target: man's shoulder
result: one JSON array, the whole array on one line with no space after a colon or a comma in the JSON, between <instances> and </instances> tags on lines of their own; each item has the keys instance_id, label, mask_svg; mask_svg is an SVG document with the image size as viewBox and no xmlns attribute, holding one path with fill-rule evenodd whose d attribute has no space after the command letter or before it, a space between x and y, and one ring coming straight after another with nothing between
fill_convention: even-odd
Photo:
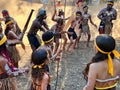
<instances>
[{"instance_id":1,"label":"man's shoulder","mask_svg":"<svg viewBox=\"0 0 120 90\"><path fill-rule=\"evenodd\" d=\"M33 24L39 24L38 18L37 20L36 18L33 22Z\"/></svg>"},{"instance_id":2,"label":"man's shoulder","mask_svg":"<svg viewBox=\"0 0 120 90\"><path fill-rule=\"evenodd\" d=\"M36 23L34 22L38 22L38 19L35 19L33 22Z\"/></svg>"},{"instance_id":3,"label":"man's shoulder","mask_svg":"<svg viewBox=\"0 0 120 90\"><path fill-rule=\"evenodd\" d=\"M90 17L92 15L89 13L87 13L87 16Z\"/></svg>"},{"instance_id":4,"label":"man's shoulder","mask_svg":"<svg viewBox=\"0 0 120 90\"><path fill-rule=\"evenodd\" d=\"M102 11L106 11L108 9L106 7L101 10Z\"/></svg>"},{"instance_id":5,"label":"man's shoulder","mask_svg":"<svg viewBox=\"0 0 120 90\"><path fill-rule=\"evenodd\" d=\"M44 20L38 21L40 20L36 19L32 22L34 23L43 24L47 22Z\"/></svg>"},{"instance_id":6,"label":"man's shoulder","mask_svg":"<svg viewBox=\"0 0 120 90\"><path fill-rule=\"evenodd\" d=\"M111 9L114 11L116 11L116 9L114 8Z\"/></svg>"},{"instance_id":7,"label":"man's shoulder","mask_svg":"<svg viewBox=\"0 0 120 90\"><path fill-rule=\"evenodd\" d=\"M10 20L16 20L12 17L9 17Z\"/></svg>"}]
</instances>

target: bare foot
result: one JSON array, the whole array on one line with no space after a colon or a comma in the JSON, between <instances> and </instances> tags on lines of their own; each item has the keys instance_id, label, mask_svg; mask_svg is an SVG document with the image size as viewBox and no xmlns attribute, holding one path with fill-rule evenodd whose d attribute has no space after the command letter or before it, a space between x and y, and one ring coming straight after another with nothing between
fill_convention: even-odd
<instances>
[{"instance_id":1,"label":"bare foot","mask_svg":"<svg viewBox=\"0 0 120 90\"><path fill-rule=\"evenodd\" d=\"M78 46L77 44L74 48L73 46L73 49L77 49L78 47Z\"/></svg>"},{"instance_id":2,"label":"bare foot","mask_svg":"<svg viewBox=\"0 0 120 90\"><path fill-rule=\"evenodd\" d=\"M89 47L89 43L87 43L86 46Z\"/></svg>"},{"instance_id":3,"label":"bare foot","mask_svg":"<svg viewBox=\"0 0 120 90\"><path fill-rule=\"evenodd\" d=\"M59 55L54 59L57 61L61 60L61 55Z\"/></svg>"}]
</instances>

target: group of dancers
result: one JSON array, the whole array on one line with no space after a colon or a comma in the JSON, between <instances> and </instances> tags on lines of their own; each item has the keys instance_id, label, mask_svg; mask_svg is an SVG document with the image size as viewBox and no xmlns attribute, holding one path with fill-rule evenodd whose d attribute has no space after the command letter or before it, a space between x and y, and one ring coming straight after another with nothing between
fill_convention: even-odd
<instances>
[{"instance_id":1,"label":"group of dancers","mask_svg":"<svg viewBox=\"0 0 120 90\"><path fill-rule=\"evenodd\" d=\"M20 29L16 21L10 16L8 11L6 10L2 10L2 12L3 18L0 18L0 90L17 90L16 79L15 77L27 72L31 69L31 86L29 90L51 90L50 83L52 78L54 78L50 75L49 64L50 60L58 61L61 59L61 55L62 51L71 51L77 48L80 41L80 39L82 35L83 34L87 35L87 42L86 46L89 47L89 43L91 36L89 25L89 21L93 26L97 28L97 26L92 20L91 16L88 12L89 7L86 5L81 6L83 2L82 0L78 0L76 4L77 4L77 9L73 14L66 18L65 16L65 12L61 9L57 10L55 7L51 20L55 22L55 23L50 29L46 21L47 16L46 12L47 13L45 9L39 9L37 15L30 28L27 34L28 40L30 44L31 50L32 48L31 61L31 68L26 67L22 68L19 68L18 61L19 63L20 57L19 53L16 47L17 44L20 44L25 51L25 46L22 40L24 34ZM113 72L117 67L117 66L113 68L113 64L112 62L113 56L119 57L119 53L118 52L114 50L115 46L115 41L113 37L111 36L113 24L112 21L117 19L117 13L115 9L113 8L114 2L113 0L108 0L107 3L107 7L103 9L99 12L98 17L101 20L100 25L98 31L100 35L97 37L94 43L95 46L98 51L96 55L93 57L92 62L89 63L83 73L85 75L85 79L88 81L87 85L82 89L85 90L98 90L102 88L102 90L113 90L117 90L115 89L109 89L109 88L113 88L117 86L112 87L118 80L117 74L118 76L120 73L119 71ZM104 61L109 58L108 67L110 68L105 68L109 70L110 75L103 74L107 76L105 77L99 73L99 69L95 70L96 66L101 67L102 64L96 64L96 62ZM116 76L114 82L110 81L111 82L108 86L108 83L106 82L102 84L101 80L98 79L106 79L110 78L114 76L114 72ZM39 30L43 32L40 39L37 33ZM3 30L1 21L5 23L5 30ZM114 64L120 66L118 60L113 62L119 64ZM67 42L69 38L70 43L67 43ZM78 31L76 34L76 30ZM93 64L91 63L95 63L95 65ZM104 86L108 88L104 88ZM94 82L96 81L97 83Z\"/></svg>"}]
</instances>

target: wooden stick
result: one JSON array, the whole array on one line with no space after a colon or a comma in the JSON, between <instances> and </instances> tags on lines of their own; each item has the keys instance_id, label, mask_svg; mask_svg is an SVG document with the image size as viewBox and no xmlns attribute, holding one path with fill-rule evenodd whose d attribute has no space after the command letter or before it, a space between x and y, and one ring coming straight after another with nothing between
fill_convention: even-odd
<instances>
[{"instance_id":1,"label":"wooden stick","mask_svg":"<svg viewBox=\"0 0 120 90\"><path fill-rule=\"evenodd\" d=\"M66 0L65 0L64 7L64 18L65 18L66 6Z\"/></svg>"},{"instance_id":2,"label":"wooden stick","mask_svg":"<svg viewBox=\"0 0 120 90\"><path fill-rule=\"evenodd\" d=\"M56 11L56 1L54 0L53 4L54 2L54 8Z\"/></svg>"},{"instance_id":3,"label":"wooden stick","mask_svg":"<svg viewBox=\"0 0 120 90\"><path fill-rule=\"evenodd\" d=\"M24 27L22 37L21 35L21 40L22 40L24 35L26 31L30 20L34 10L32 8L28 18Z\"/></svg>"}]
</instances>

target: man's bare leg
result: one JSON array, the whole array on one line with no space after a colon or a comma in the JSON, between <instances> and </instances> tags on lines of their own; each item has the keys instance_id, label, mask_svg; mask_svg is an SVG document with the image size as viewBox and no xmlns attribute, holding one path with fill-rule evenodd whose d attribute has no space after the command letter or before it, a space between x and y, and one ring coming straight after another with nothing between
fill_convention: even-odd
<instances>
[{"instance_id":1,"label":"man's bare leg","mask_svg":"<svg viewBox=\"0 0 120 90\"><path fill-rule=\"evenodd\" d=\"M62 38L64 39L63 45L63 49L65 52L65 47L67 43L67 38Z\"/></svg>"},{"instance_id":2,"label":"man's bare leg","mask_svg":"<svg viewBox=\"0 0 120 90\"><path fill-rule=\"evenodd\" d=\"M89 47L89 44L91 36L92 35L88 34L87 45L85 46Z\"/></svg>"},{"instance_id":3,"label":"man's bare leg","mask_svg":"<svg viewBox=\"0 0 120 90\"><path fill-rule=\"evenodd\" d=\"M59 43L55 43L55 47L54 48L53 53L54 55L57 51L59 46Z\"/></svg>"},{"instance_id":4,"label":"man's bare leg","mask_svg":"<svg viewBox=\"0 0 120 90\"><path fill-rule=\"evenodd\" d=\"M73 43L73 41L72 36L70 39L70 43L68 45L67 50L68 52Z\"/></svg>"}]
</instances>

